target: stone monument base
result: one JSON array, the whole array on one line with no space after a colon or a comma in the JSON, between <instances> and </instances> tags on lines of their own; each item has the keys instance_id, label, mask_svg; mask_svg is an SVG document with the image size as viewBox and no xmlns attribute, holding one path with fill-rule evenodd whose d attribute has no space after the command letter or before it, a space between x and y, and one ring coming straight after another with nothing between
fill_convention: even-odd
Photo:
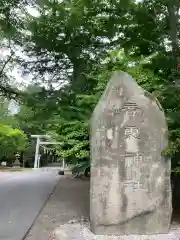
<instances>
[{"instance_id":1,"label":"stone monument base","mask_svg":"<svg viewBox=\"0 0 180 240\"><path fill-rule=\"evenodd\" d=\"M180 226L178 223L174 223L171 225L171 229L169 233L167 234L146 235L123 235L117 236L111 235L113 236L101 235L96 235L92 233L89 229L89 225L75 222L75 223L68 224L62 225L58 228L55 230L55 234L56 240L179 240L180 238Z\"/></svg>"},{"instance_id":2,"label":"stone monument base","mask_svg":"<svg viewBox=\"0 0 180 240\"><path fill-rule=\"evenodd\" d=\"M22 167L18 166L13 166L12 169L14 171L18 171L22 170Z\"/></svg>"},{"instance_id":3,"label":"stone monument base","mask_svg":"<svg viewBox=\"0 0 180 240\"><path fill-rule=\"evenodd\" d=\"M19 160L17 159L16 159L13 164L13 168L21 168L21 164Z\"/></svg>"}]
</instances>

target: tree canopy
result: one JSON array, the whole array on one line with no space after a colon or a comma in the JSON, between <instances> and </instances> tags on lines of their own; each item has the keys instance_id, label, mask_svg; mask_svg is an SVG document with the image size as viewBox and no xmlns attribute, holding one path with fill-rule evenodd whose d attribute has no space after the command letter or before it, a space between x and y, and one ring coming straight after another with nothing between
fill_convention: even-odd
<instances>
[{"instance_id":1,"label":"tree canopy","mask_svg":"<svg viewBox=\"0 0 180 240\"><path fill-rule=\"evenodd\" d=\"M0 157L4 157L4 156L8 157L12 156L11 157L17 152L19 152L26 149L27 145L27 140L26 136L22 131L18 129L14 129L7 125L0 124Z\"/></svg>"},{"instance_id":2,"label":"tree canopy","mask_svg":"<svg viewBox=\"0 0 180 240\"><path fill-rule=\"evenodd\" d=\"M128 0L116 0L112 1L106 0L75 0L71 1L45 0L32 2L14 0L9 2L4 0L3 11L0 16L2 36L2 46L10 49L9 57L2 60L0 74L0 89L3 95L15 98L20 106L20 112L11 118L10 124L24 131L28 135L38 133L48 133L64 144L56 150L59 155L74 163L89 163L90 150L89 145L89 124L92 112L113 70L124 70L131 74L141 86L158 98L165 111L169 128L169 148L164 150L164 154L172 157L173 171L179 173L180 129L180 88L179 84L180 68L179 55L180 17L179 13L180 5L179 0L146 0L142 1ZM20 67L24 74L30 74L34 77L28 87L22 90L18 89L16 85L7 83L8 76L7 72L13 65ZM30 5L38 13L34 15L32 10L28 11ZM18 55L13 49L20 49L22 54ZM14 14L9 17L8 13L15 9Z\"/></svg>"}]
</instances>

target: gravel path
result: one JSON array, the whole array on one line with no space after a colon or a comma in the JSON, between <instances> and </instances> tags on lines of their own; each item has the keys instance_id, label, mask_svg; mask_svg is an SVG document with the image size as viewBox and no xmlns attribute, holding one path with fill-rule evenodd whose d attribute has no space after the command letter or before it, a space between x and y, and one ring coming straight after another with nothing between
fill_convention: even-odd
<instances>
[{"instance_id":1,"label":"gravel path","mask_svg":"<svg viewBox=\"0 0 180 240\"><path fill-rule=\"evenodd\" d=\"M98 235L94 235L89 229L91 228L87 225L89 224L77 223L73 223L75 224L69 224L61 225L56 231L56 240L71 240L69 239L78 240L180 240L180 230L179 225L178 225L174 223L172 226L171 231L167 234L146 235L124 235L114 236Z\"/></svg>"},{"instance_id":2,"label":"gravel path","mask_svg":"<svg viewBox=\"0 0 180 240\"><path fill-rule=\"evenodd\" d=\"M64 224L73 219L78 219L82 216L87 216L88 218L89 212L89 180L73 179L69 176L62 176L54 192L43 210L35 222L32 228L27 236L24 240L51 240L55 239L54 236L54 230L62 224Z\"/></svg>"}]
</instances>

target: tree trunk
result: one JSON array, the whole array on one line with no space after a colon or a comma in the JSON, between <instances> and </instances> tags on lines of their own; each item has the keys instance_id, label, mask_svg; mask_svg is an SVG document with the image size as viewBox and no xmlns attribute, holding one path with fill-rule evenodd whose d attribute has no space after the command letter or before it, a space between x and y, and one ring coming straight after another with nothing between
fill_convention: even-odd
<instances>
[{"instance_id":1,"label":"tree trunk","mask_svg":"<svg viewBox=\"0 0 180 240\"><path fill-rule=\"evenodd\" d=\"M167 8L169 16L170 30L170 37L172 49L172 54L174 59L177 60L178 52L179 52L178 37L178 27L177 29L178 23L178 15L179 7L176 6L173 0L169 0L168 3ZM174 63L177 64L177 62Z\"/></svg>"}]
</instances>

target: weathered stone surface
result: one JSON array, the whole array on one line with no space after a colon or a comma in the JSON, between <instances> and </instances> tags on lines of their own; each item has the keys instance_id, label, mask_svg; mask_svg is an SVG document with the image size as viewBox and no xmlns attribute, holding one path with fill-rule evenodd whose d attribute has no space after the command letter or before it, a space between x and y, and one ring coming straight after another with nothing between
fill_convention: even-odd
<instances>
[{"instance_id":1,"label":"weathered stone surface","mask_svg":"<svg viewBox=\"0 0 180 240\"><path fill-rule=\"evenodd\" d=\"M58 228L55 231L55 235L56 239L61 240L84 240L82 233L82 226L78 223L74 224L66 224L62 225Z\"/></svg>"},{"instance_id":2,"label":"weathered stone surface","mask_svg":"<svg viewBox=\"0 0 180 240\"><path fill-rule=\"evenodd\" d=\"M62 225L58 228L55 231L55 238L51 238L53 239L60 240L179 240L180 238L180 228L179 224L173 224L168 234L164 234L146 235L122 235L118 236L96 235L92 233L87 225L82 225L78 223L74 223L76 224L70 224Z\"/></svg>"},{"instance_id":3,"label":"weathered stone surface","mask_svg":"<svg viewBox=\"0 0 180 240\"><path fill-rule=\"evenodd\" d=\"M19 159L15 159L14 164L13 162L13 167L16 168L20 168L20 164L21 166Z\"/></svg>"},{"instance_id":4,"label":"weathered stone surface","mask_svg":"<svg viewBox=\"0 0 180 240\"><path fill-rule=\"evenodd\" d=\"M123 72L115 72L108 84L105 91L95 109L92 117L91 142L91 175L90 208L91 230L96 234L110 235L111 234L148 234L167 233L169 230L172 210L171 203L171 193L170 178L171 164L169 159L162 157L162 150L168 145L167 134L167 127L163 110L157 100L151 97L127 74Z\"/></svg>"}]
</instances>

